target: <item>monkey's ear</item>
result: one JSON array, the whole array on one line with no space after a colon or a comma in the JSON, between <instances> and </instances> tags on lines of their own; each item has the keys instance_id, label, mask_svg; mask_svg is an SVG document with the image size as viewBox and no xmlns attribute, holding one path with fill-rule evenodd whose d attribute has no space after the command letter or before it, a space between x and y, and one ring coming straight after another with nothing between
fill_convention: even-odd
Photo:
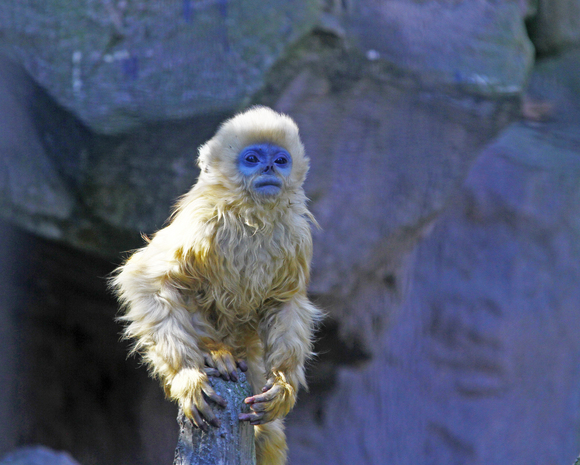
<instances>
[{"instance_id":1,"label":"monkey's ear","mask_svg":"<svg viewBox=\"0 0 580 465\"><path fill-rule=\"evenodd\" d=\"M205 144L199 147L198 152L197 164L200 169L203 173L208 171L208 167L207 167L209 151L208 143Z\"/></svg>"},{"instance_id":2,"label":"monkey's ear","mask_svg":"<svg viewBox=\"0 0 580 465\"><path fill-rule=\"evenodd\" d=\"M198 154L197 163L202 173L208 173L211 171L211 167L217 164L219 156L218 155L220 152L219 147L216 147L216 143L215 138L206 142L206 143L199 147Z\"/></svg>"}]
</instances>

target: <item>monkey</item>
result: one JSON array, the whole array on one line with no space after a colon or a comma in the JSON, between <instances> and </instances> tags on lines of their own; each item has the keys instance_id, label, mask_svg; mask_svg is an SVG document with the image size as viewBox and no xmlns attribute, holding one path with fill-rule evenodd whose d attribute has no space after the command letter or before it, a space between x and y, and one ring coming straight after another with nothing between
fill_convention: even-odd
<instances>
[{"instance_id":1,"label":"monkey","mask_svg":"<svg viewBox=\"0 0 580 465\"><path fill-rule=\"evenodd\" d=\"M208 375L218 376L237 382L237 368L244 370L254 393L244 401L250 408L250 413L240 413L239 419L254 425L257 464L262 465L281 465L286 463L287 447L282 420L294 406L299 386L306 388L305 363L313 357L313 333L323 314L307 297L312 252L311 226L318 226L308 207L303 184L310 165L296 124L290 117L263 106L256 106L225 121L213 137L198 149L199 177L189 192L180 198L166 226L158 231L116 271L111 284L121 303L125 337L134 341L132 351L140 354L154 377L160 379L168 398L176 402L197 427L205 431L220 424L212 410L226 402L209 386Z\"/></svg>"}]
</instances>

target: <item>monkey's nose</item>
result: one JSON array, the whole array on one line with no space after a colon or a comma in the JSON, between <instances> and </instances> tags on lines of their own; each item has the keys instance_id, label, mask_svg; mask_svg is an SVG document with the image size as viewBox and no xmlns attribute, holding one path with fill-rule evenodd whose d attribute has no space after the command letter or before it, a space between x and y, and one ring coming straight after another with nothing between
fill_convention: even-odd
<instances>
[{"instance_id":1,"label":"monkey's nose","mask_svg":"<svg viewBox=\"0 0 580 465\"><path fill-rule=\"evenodd\" d=\"M271 171L273 171L273 165L267 165L264 170L263 173L267 173Z\"/></svg>"}]
</instances>

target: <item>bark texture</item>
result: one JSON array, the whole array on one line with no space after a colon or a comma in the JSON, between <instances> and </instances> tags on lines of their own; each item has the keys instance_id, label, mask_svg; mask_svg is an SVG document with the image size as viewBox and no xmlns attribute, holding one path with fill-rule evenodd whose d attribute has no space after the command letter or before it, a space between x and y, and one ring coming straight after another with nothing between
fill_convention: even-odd
<instances>
[{"instance_id":1,"label":"bark texture","mask_svg":"<svg viewBox=\"0 0 580 465\"><path fill-rule=\"evenodd\" d=\"M255 465L254 427L246 422L242 422L238 420L239 413L250 410L244 403L244 399L253 393L243 373L238 372L239 379L237 383L224 381L220 378L210 378L210 382L215 391L228 402L225 409L215 406L214 411L222 424L219 428L211 427L205 432L195 427L180 409L177 420L180 428L179 438L175 453L174 465Z\"/></svg>"}]
</instances>

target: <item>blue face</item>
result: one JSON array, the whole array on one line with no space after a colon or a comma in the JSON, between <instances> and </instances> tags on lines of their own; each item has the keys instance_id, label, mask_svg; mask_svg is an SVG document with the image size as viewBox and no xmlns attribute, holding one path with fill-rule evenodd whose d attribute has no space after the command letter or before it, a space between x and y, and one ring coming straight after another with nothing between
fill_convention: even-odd
<instances>
[{"instance_id":1,"label":"blue face","mask_svg":"<svg viewBox=\"0 0 580 465\"><path fill-rule=\"evenodd\" d=\"M282 188L284 179L290 175L292 167L292 159L288 151L278 146L268 143L250 145L243 149L238 158L238 168L244 176L251 179L251 188L260 195L267 197L273 197L279 194Z\"/></svg>"}]
</instances>

